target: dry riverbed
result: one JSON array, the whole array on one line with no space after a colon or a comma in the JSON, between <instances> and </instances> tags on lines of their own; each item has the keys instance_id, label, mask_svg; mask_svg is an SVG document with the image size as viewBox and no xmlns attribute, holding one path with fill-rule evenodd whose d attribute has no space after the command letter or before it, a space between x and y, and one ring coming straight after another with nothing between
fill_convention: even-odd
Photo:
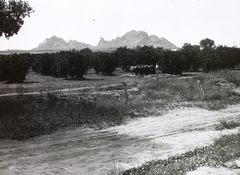
<instances>
[{"instance_id":1,"label":"dry riverbed","mask_svg":"<svg viewBox=\"0 0 240 175\"><path fill-rule=\"evenodd\" d=\"M133 119L128 120L124 125L113 127L103 130L95 130L81 127L79 128L64 128L50 135L43 136L22 142L16 141L0 140L0 175L13 175L22 174L26 175L55 174L75 175L82 174L107 174L114 171L122 171L132 167L138 166L147 161L166 158L172 155L180 154L195 148L211 144L214 140L222 135L240 132L238 128L221 131L215 131L214 126L220 119L235 120L240 118L240 105L235 105L222 110L216 111L209 111L205 109L195 108L186 108L171 111L162 116ZM203 167L193 172L189 172L189 175L194 175L200 172L200 174L208 174L212 172L217 172L218 170L208 167ZM229 174L238 172L225 168L225 172Z\"/></svg>"}]
</instances>

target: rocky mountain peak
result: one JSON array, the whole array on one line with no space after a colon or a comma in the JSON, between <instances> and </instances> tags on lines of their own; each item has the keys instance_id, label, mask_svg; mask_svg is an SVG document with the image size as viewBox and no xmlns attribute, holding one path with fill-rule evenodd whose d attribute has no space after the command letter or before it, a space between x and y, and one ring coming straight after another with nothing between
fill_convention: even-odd
<instances>
[{"instance_id":1,"label":"rocky mountain peak","mask_svg":"<svg viewBox=\"0 0 240 175\"><path fill-rule=\"evenodd\" d=\"M107 43L103 37L101 37L98 43L98 46L103 46L107 44L105 43Z\"/></svg>"},{"instance_id":2,"label":"rocky mountain peak","mask_svg":"<svg viewBox=\"0 0 240 175\"><path fill-rule=\"evenodd\" d=\"M122 47L126 46L130 48L138 46L150 45L154 47L162 47L166 49L176 49L177 47L164 38L160 38L155 35L151 35L149 36L146 32L142 31L131 30L124 35L115 39L110 40L112 41L107 41L102 38L100 40L98 44L98 47L105 48L103 47L108 48L108 47L115 48Z\"/></svg>"},{"instance_id":3,"label":"rocky mountain peak","mask_svg":"<svg viewBox=\"0 0 240 175\"><path fill-rule=\"evenodd\" d=\"M132 30L128 32L121 36L116 37L116 39L112 39L111 41L107 41L102 36L99 41L97 46L93 46L74 40L70 40L67 42L62 38L55 36L45 39L45 41L44 42L39 44L38 47L37 47L32 50L42 50L40 51L47 50L68 50L73 49L80 50L86 48L88 48L96 50L102 50L115 49L119 47L125 47L131 48L139 46L143 46L146 45L156 47L162 47L165 49L176 49L177 47L166 39L161 37L161 38L155 35L151 35L149 36L147 32L141 31Z\"/></svg>"},{"instance_id":4,"label":"rocky mountain peak","mask_svg":"<svg viewBox=\"0 0 240 175\"><path fill-rule=\"evenodd\" d=\"M92 47L88 44L82 43L75 40L70 40L67 42L62 38L61 37L53 36L52 37L45 39L45 41L44 42L39 44L38 47L37 47L32 50L66 50L75 49L80 50L85 48Z\"/></svg>"}]
</instances>

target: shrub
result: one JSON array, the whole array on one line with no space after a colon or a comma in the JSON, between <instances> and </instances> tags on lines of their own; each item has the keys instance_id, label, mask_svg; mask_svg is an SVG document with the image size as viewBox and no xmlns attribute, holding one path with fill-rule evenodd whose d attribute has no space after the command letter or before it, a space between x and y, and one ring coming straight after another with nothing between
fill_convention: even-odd
<instances>
[{"instance_id":1,"label":"shrub","mask_svg":"<svg viewBox=\"0 0 240 175\"><path fill-rule=\"evenodd\" d=\"M98 52L96 53L96 57L94 61L94 68L96 72L97 73L102 72L104 74L110 75L115 71L117 66L117 62L116 62L112 53Z\"/></svg>"},{"instance_id":2,"label":"shrub","mask_svg":"<svg viewBox=\"0 0 240 175\"><path fill-rule=\"evenodd\" d=\"M6 81L9 83L15 83L22 82L24 81L29 69L30 69L31 63L32 65L31 59L29 54L13 54L11 55L5 55L0 57L0 81Z\"/></svg>"},{"instance_id":3,"label":"shrub","mask_svg":"<svg viewBox=\"0 0 240 175\"><path fill-rule=\"evenodd\" d=\"M240 121L228 121L224 119L220 119L222 120L219 120L219 125L218 123L215 127L216 130L231 129L235 128L240 126Z\"/></svg>"},{"instance_id":4,"label":"shrub","mask_svg":"<svg viewBox=\"0 0 240 175\"><path fill-rule=\"evenodd\" d=\"M88 67L89 61L88 61L86 56L84 56L81 52L74 50L70 51L61 52L59 53L60 57L60 61L58 64L58 73L60 76L65 77L69 76L72 78L76 77L79 78L83 78L83 75L85 75L88 69Z\"/></svg>"},{"instance_id":5,"label":"shrub","mask_svg":"<svg viewBox=\"0 0 240 175\"><path fill-rule=\"evenodd\" d=\"M58 128L66 126L86 126L97 129L102 128L109 126L121 124L124 118L123 115L123 105L116 100L112 101L112 99L100 99L105 101L99 102L98 99L92 100L87 97L69 96L62 98L57 95L52 93L49 93L45 95L27 95L8 97L0 97L0 109L1 113L0 118L0 139L10 139L23 140L37 136L51 133L57 130Z\"/></svg>"},{"instance_id":6,"label":"shrub","mask_svg":"<svg viewBox=\"0 0 240 175\"><path fill-rule=\"evenodd\" d=\"M160 69L163 73L178 74L178 75L182 74L183 70L184 61L184 57L181 53L180 51L176 51L164 50L166 51L162 51L160 61Z\"/></svg>"},{"instance_id":7,"label":"shrub","mask_svg":"<svg viewBox=\"0 0 240 175\"><path fill-rule=\"evenodd\" d=\"M35 55L35 61L32 66L33 71L34 71L43 75L48 75L57 76L56 71L57 73L57 54L55 53L52 54L48 53L45 53L41 54Z\"/></svg>"}]
</instances>

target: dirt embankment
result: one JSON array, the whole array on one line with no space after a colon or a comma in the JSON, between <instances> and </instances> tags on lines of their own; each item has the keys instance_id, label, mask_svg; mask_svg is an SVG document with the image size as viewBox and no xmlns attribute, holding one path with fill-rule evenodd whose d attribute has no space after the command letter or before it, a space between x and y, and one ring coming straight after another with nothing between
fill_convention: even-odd
<instances>
[{"instance_id":1,"label":"dirt embankment","mask_svg":"<svg viewBox=\"0 0 240 175\"><path fill-rule=\"evenodd\" d=\"M238 129L222 131L214 131L214 124L218 123L218 120L223 118L230 120L240 118L239 104L220 111L209 111L204 109L194 108L189 108L171 111L167 114L162 116L134 119L127 121L125 125L114 127L104 130L97 131L85 128L65 128L53 134L39 137L23 142L2 140L0 143L0 174L8 175L23 174L27 175L38 174L106 174L113 170L123 170L131 167L140 165L145 162L155 159L159 159L183 152L212 143L214 138L218 137L222 134L237 133Z\"/></svg>"}]
</instances>

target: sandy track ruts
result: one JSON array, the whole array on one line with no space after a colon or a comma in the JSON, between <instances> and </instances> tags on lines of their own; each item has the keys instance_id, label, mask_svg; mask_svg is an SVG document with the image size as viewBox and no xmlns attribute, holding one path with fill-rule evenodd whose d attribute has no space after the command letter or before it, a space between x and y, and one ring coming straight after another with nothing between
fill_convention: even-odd
<instances>
[{"instance_id":1,"label":"sandy track ruts","mask_svg":"<svg viewBox=\"0 0 240 175\"><path fill-rule=\"evenodd\" d=\"M53 134L39 137L24 142L4 140L0 141L0 175L9 175L22 174L26 175L55 174L106 174L115 166L119 169L124 169L140 165L145 162L156 159L165 158L169 156L191 150L197 147L204 146L212 143L214 139L222 134L237 133L238 129L222 131L214 131L213 126L220 119L224 118L230 120L240 118L240 105L235 105L223 110L217 111L209 111L204 109L194 108L189 108L171 111L165 115L157 117L150 117L127 120L126 125L118 126L98 131L86 128L68 128L62 129Z\"/></svg>"},{"instance_id":2,"label":"sandy track ruts","mask_svg":"<svg viewBox=\"0 0 240 175\"><path fill-rule=\"evenodd\" d=\"M19 93L10 93L0 94L0 97L4 97L22 95L37 95L44 94L53 93L70 94L68 93L75 94L79 94L88 92L88 94L106 93L113 94L114 92L113 93L109 91L108 93L108 89L110 89L112 92L114 88L115 89L117 89L114 91L124 91L123 85L121 84L109 84L111 85L107 85L96 87L92 86L75 88L69 88L52 90L44 91L27 92ZM134 83L128 83L127 89L131 92L132 91L139 91L139 89L135 87Z\"/></svg>"}]
</instances>

